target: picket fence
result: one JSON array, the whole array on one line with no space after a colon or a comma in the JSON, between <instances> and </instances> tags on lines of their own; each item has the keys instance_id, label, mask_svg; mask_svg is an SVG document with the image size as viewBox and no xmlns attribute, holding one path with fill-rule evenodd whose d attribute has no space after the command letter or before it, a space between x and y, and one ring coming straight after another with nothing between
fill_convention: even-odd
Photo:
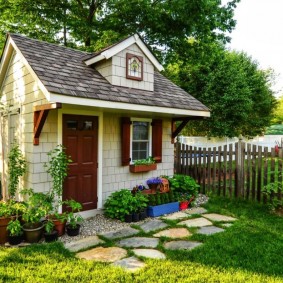
<instances>
[{"instance_id":1,"label":"picket fence","mask_svg":"<svg viewBox=\"0 0 283 283\"><path fill-rule=\"evenodd\" d=\"M202 193L208 193L212 192L220 195L248 199L266 203L270 199L278 198L282 200L282 166L283 154L281 148L273 148L269 151L267 147L253 145L240 140L236 143L212 148L202 148L179 143L175 143L175 173L184 174L191 176L200 184L200 189ZM266 195L263 191L266 185L271 183L281 184L278 188L276 192L270 195Z\"/></svg>"}]
</instances>

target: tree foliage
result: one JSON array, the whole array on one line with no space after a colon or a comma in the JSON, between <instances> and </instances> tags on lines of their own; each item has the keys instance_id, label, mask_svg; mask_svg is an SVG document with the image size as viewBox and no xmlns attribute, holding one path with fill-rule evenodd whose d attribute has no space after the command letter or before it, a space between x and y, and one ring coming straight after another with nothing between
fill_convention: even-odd
<instances>
[{"instance_id":1,"label":"tree foliage","mask_svg":"<svg viewBox=\"0 0 283 283\"><path fill-rule=\"evenodd\" d=\"M155 52L165 65L169 63L166 74L178 84L212 109L212 117L208 120L199 124L191 123L191 132L206 134L213 136L236 136L240 134L251 136L261 133L268 124L271 118L274 101L269 85L271 73L259 70L257 63L250 59L246 54L226 51L222 45L229 40L227 34L234 28L236 23L233 17L236 6L240 0L229 0L226 5L222 5L220 0L70 0L0 0L0 48L3 46L6 32L16 32L34 38L92 51L98 50L113 43L120 39L137 32L141 34L145 41Z\"/></svg>"},{"instance_id":2,"label":"tree foliage","mask_svg":"<svg viewBox=\"0 0 283 283\"><path fill-rule=\"evenodd\" d=\"M273 124L282 124L283 122L283 96L282 96L278 99L278 103L276 109L275 108L274 119L272 121Z\"/></svg>"},{"instance_id":3,"label":"tree foliage","mask_svg":"<svg viewBox=\"0 0 283 283\"><path fill-rule=\"evenodd\" d=\"M217 38L226 39L225 32L230 31L235 25L233 18L233 11L238 0L231 0L224 7L219 0L93 0L35 0L31 1L19 0L0 0L0 12L1 16L0 23L1 28L0 33L3 46L3 40L5 32L17 32L35 38L53 42L58 42L77 47L81 45L93 48L99 48L105 43L106 45L122 37L138 32L142 34L146 42L152 45L164 46L174 49L186 46L186 37L191 36L202 38Z\"/></svg>"},{"instance_id":4,"label":"tree foliage","mask_svg":"<svg viewBox=\"0 0 283 283\"><path fill-rule=\"evenodd\" d=\"M245 53L226 50L221 44L216 43L204 45L192 40L190 48L185 56L178 56L178 61L174 63L169 64L167 71L168 76L211 109L211 118L201 122L192 122L187 129L187 134L204 135L222 137L226 136L231 137L242 135L250 137L262 134L267 126L269 126L273 115L273 110L276 103L270 85L272 77L272 72L260 70L256 61L254 61Z\"/></svg>"}]
</instances>

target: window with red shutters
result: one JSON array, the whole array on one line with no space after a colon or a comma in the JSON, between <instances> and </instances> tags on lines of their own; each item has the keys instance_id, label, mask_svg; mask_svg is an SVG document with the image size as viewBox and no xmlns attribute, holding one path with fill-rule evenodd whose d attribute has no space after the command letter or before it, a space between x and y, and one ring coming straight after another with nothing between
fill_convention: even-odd
<instances>
[{"instance_id":1,"label":"window with red shutters","mask_svg":"<svg viewBox=\"0 0 283 283\"><path fill-rule=\"evenodd\" d=\"M130 118L128 117L123 117L121 121L122 121L122 140L121 138L122 143L121 147L122 151L121 153L122 159L122 165L125 166L129 165L131 161L131 155L132 157L131 148L131 141L132 143L131 130L132 122ZM156 163L161 163L162 161L162 120L153 119L151 125L152 132L151 135L151 156L155 159Z\"/></svg>"}]
</instances>

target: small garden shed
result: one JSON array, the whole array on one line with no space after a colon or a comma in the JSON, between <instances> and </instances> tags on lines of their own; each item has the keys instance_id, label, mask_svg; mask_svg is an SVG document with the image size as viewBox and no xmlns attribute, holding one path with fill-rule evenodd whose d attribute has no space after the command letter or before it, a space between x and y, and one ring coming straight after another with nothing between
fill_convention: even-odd
<instances>
[{"instance_id":1,"label":"small garden shed","mask_svg":"<svg viewBox=\"0 0 283 283\"><path fill-rule=\"evenodd\" d=\"M21 187L31 188L39 192L49 191L50 181L43 164L48 160L47 152L62 143L73 160L69 168L69 173L64 185L63 198L73 198L83 204L83 210L90 214L103 207L103 203L110 193L121 188L131 188L152 176L173 175L174 159L174 146L172 142L180 130L189 120L209 117L210 113L208 108L160 74L163 68L156 58L138 35L131 36L99 52L88 53L32 39L16 34L8 34L0 64L0 88L1 100L4 106L2 113L2 133L3 151L1 155L2 171L5 177L7 173L7 156L12 141L16 139L28 163L28 171L21 183ZM130 165L136 160L147 158L153 156L157 164L156 170L136 173L129 172ZM176 120L181 122L179 127L175 127Z\"/></svg>"}]
</instances>

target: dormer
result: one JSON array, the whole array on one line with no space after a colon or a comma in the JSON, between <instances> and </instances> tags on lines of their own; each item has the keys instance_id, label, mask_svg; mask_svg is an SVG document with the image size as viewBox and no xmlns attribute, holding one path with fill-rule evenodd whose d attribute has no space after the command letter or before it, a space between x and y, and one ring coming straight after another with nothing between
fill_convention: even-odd
<instances>
[{"instance_id":1,"label":"dormer","mask_svg":"<svg viewBox=\"0 0 283 283\"><path fill-rule=\"evenodd\" d=\"M87 66L92 66L113 85L145 90L152 91L154 90L154 71L156 70L160 72L163 68L156 58L151 52L139 36L140 35L135 34L97 53L95 53L84 61Z\"/></svg>"}]
</instances>

